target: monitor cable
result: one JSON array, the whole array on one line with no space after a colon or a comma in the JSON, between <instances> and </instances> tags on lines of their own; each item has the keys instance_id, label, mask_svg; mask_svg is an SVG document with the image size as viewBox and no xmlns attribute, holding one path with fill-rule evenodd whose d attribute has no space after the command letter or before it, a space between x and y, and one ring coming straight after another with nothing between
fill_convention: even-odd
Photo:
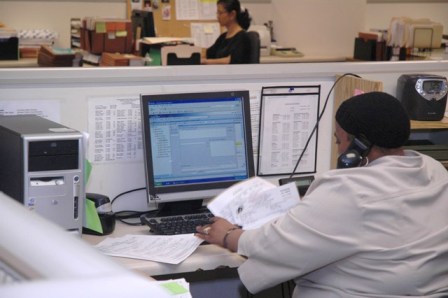
<instances>
[{"instance_id":1,"label":"monitor cable","mask_svg":"<svg viewBox=\"0 0 448 298\"><path fill-rule=\"evenodd\" d=\"M118 220L126 224L131 225L137 226L142 225L142 224L139 219L141 215L148 213L148 211L125 210L124 210L114 212L116 220ZM118 198L125 196L127 194L138 191L146 190L146 187L142 187L140 188L132 189L121 193L114 197L111 201L112 206L114 202L116 202Z\"/></svg>"},{"instance_id":2,"label":"monitor cable","mask_svg":"<svg viewBox=\"0 0 448 298\"><path fill-rule=\"evenodd\" d=\"M323 116L325 112L329 99L330 96L333 90L339 81L343 78L347 76L352 76L358 78L362 78L362 77L356 74L352 73L345 73L338 78L336 80L333 84L328 93L321 112L318 116L316 123L311 132L299 157L296 163L294 168L289 177L289 179L293 178L293 176L297 173L295 173L302 159L313 136L317 129L321 119Z\"/></svg>"}]
</instances>

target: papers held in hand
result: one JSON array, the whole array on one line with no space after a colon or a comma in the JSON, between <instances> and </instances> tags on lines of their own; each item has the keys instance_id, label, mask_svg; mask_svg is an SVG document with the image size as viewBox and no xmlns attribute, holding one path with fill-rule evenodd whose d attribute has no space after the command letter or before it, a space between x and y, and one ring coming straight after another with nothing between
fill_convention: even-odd
<instances>
[{"instance_id":1,"label":"papers held in hand","mask_svg":"<svg viewBox=\"0 0 448 298\"><path fill-rule=\"evenodd\" d=\"M208 205L209 210L216 216L222 217L233 223L242 226L244 230L257 228L265 223L275 219L284 214L291 208L300 202L300 198L296 187L294 183L289 183L281 186L277 186L270 182L259 177L253 177L230 187L213 199Z\"/></svg>"}]
</instances>

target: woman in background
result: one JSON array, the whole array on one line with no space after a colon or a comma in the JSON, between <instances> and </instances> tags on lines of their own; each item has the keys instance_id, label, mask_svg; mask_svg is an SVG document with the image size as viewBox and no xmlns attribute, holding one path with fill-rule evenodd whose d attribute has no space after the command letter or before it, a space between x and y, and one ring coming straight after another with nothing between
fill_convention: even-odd
<instances>
[{"instance_id":1,"label":"woman in background","mask_svg":"<svg viewBox=\"0 0 448 298\"><path fill-rule=\"evenodd\" d=\"M250 55L250 43L246 31L250 27L251 19L247 10L242 11L239 0L218 0L217 5L217 18L220 25L226 28L226 32L220 35L213 45L206 50L206 58L202 59L202 64L240 64L249 63Z\"/></svg>"}]
</instances>

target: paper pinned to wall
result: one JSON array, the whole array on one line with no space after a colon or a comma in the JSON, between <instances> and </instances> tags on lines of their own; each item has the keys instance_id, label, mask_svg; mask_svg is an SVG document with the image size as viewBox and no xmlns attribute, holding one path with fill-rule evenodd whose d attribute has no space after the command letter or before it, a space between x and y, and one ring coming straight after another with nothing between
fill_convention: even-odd
<instances>
[{"instance_id":1,"label":"paper pinned to wall","mask_svg":"<svg viewBox=\"0 0 448 298\"><path fill-rule=\"evenodd\" d=\"M308 86L288 86L266 87L263 88L261 100L260 125L260 130L258 152L257 175L261 176L268 175L282 175L294 173L311 173L316 171L317 141L317 128L321 85L310 85ZM298 167L294 172L294 165L300 160Z\"/></svg>"},{"instance_id":2,"label":"paper pinned to wall","mask_svg":"<svg viewBox=\"0 0 448 298\"><path fill-rule=\"evenodd\" d=\"M9 115L20 115L31 114L39 116L55 122L60 123L61 118L60 111L60 100L12 100L10 101L4 101L0 102L0 115L8 116Z\"/></svg>"},{"instance_id":3,"label":"paper pinned to wall","mask_svg":"<svg viewBox=\"0 0 448 298\"><path fill-rule=\"evenodd\" d=\"M127 161L135 161L143 159L143 150L140 115L139 96L123 96L121 97L110 97L90 98L88 106L88 129L90 137L88 152L88 158L91 162L96 163Z\"/></svg>"},{"instance_id":4,"label":"paper pinned to wall","mask_svg":"<svg viewBox=\"0 0 448 298\"><path fill-rule=\"evenodd\" d=\"M216 40L220 34L220 27L218 22L214 22L212 23L191 23L190 26L191 32L191 36L194 42L195 46L198 46L202 48L207 48L211 46Z\"/></svg>"},{"instance_id":5,"label":"paper pinned to wall","mask_svg":"<svg viewBox=\"0 0 448 298\"><path fill-rule=\"evenodd\" d=\"M176 0L175 4L176 16L176 20L209 20L216 19L216 10L217 10L215 1L205 0Z\"/></svg>"}]
</instances>

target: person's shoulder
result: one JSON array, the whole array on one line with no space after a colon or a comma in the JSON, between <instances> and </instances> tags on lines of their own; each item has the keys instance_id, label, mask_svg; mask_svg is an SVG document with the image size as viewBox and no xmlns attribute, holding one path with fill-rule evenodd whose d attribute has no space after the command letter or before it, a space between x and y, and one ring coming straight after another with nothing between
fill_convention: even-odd
<instances>
[{"instance_id":1,"label":"person's shoulder","mask_svg":"<svg viewBox=\"0 0 448 298\"><path fill-rule=\"evenodd\" d=\"M239 40L243 39L245 40L249 38L247 32L248 31L242 30L238 32L233 36L233 39L239 39Z\"/></svg>"},{"instance_id":2,"label":"person's shoulder","mask_svg":"<svg viewBox=\"0 0 448 298\"><path fill-rule=\"evenodd\" d=\"M247 36L247 31L243 30L238 31L235 35L236 36Z\"/></svg>"},{"instance_id":3,"label":"person's shoulder","mask_svg":"<svg viewBox=\"0 0 448 298\"><path fill-rule=\"evenodd\" d=\"M407 150L407 154L413 154L421 158L423 162L427 167L431 168L433 172L437 170L444 176L448 176L448 169L443 165L441 161L436 159L433 157L423 153L415 151Z\"/></svg>"},{"instance_id":4,"label":"person's shoulder","mask_svg":"<svg viewBox=\"0 0 448 298\"><path fill-rule=\"evenodd\" d=\"M226 32L223 32L225 33L221 33L218 37L217 40L222 40L226 38Z\"/></svg>"}]
</instances>

